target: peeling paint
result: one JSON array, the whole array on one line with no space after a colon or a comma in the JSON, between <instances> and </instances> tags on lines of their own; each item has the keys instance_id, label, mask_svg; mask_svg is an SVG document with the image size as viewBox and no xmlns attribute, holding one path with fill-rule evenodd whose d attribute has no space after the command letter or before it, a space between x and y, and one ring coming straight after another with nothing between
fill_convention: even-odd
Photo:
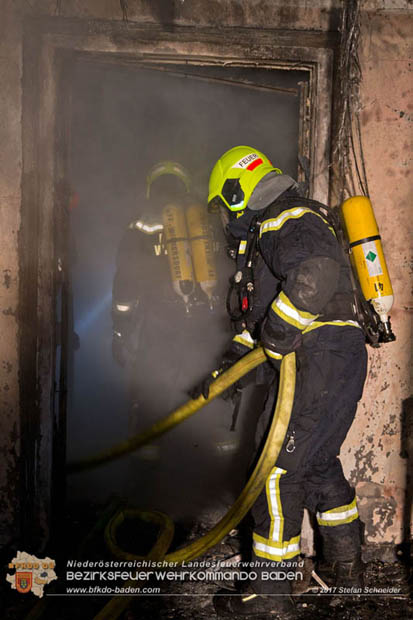
<instances>
[{"instance_id":1,"label":"peeling paint","mask_svg":"<svg viewBox=\"0 0 413 620\"><path fill-rule=\"evenodd\" d=\"M396 416L397 415L393 414L390 417L389 422L383 426L383 435L387 435L391 436L398 435L400 432L399 425L398 421L396 424Z\"/></svg>"},{"instance_id":2,"label":"peeling paint","mask_svg":"<svg viewBox=\"0 0 413 620\"><path fill-rule=\"evenodd\" d=\"M392 106L387 105L386 107L392 110L399 118L403 118L407 121L411 122L413 121L413 117L408 114L403 110L396 109L391 107Z\"/></svg>"},{"instance_id":3,"label":"peeling paint","mask_svg":"<svg viewBox=\"0 0 413 620\"><path fill-rule=\"evenodd\" d=\"M373 517L371 521L370 536L378 536L382 538L388 528L389 528L393 525L397 504L395 498L389 498L389 499L381 502L380 505L374 507L373 512Z\"/></svg>"},{"instance_id":4,"label":"peeling paint","mask_svg":"<svg viewBox=\"0 0 413 620\"><path fill-rule=\"evenodd\" d=\"M9 269L4 269L3 272L3 286L7 289L11 288L10 287L11 281L11 274L10 276L11 270Z\"/></svg>"},{"instance_id":5,"label":"peeling paint","mask_svg":"<svg viewBox=\"0 0 413 620\"><path fill-rule=\"evenodd\" d=\"M4 371L8 374L12 371L13 367L13 365L11 362L4 360L2 362L2 367Z\"/></svg>"},{"instance_id":6,"label":"peeling paint","mask_svg":"<svg viewBox=\"0 0 413 620\"><path fill-rule=\"evenodd\" d=\"M397 502L393 495L393 489L389 486L371 482L360 484L357 488L358 504L361 518L365 525L366 529L366 535L372 539L381 540L385 534L387 529L393 525L397 510Z\"/></svg>"},{"instance_id":7,"label":"peeling paint","mask_svg":"<svg viewBox=\"0 0 413 620\"><path fill-rule=\"evenodd\" d=\"M2 314L6 315L7 316L15 316L15 311L10 305L9 307L3 310L2 309Z\"/></svg>"},{"instance_id":8,"label":"peeling paint","mask_svg":"<svg viewBox=\"0 0 413 620\"><path fill-rule=\"evenodd\" d=\"M366 447L363 443L354 453L354 455L356 466L350 473L350 481L354 484L360 481L368 479L377 472L379 471L379 467L375 463L375 451L372 449L365 453Z\"/></svg>"}]
</instances>

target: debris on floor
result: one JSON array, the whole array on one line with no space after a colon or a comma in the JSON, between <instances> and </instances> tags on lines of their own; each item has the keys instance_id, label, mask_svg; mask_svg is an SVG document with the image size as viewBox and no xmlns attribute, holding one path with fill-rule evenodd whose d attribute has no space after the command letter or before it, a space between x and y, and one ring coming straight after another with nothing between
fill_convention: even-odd
<instances>
[{"instance_id":1,"label":"debris on floor","mask_svg":"<svg viewBox=\"0 0 413 620\"><path fill-rule=\"evenodd\" d=\"M224 540L202 557L187 563L185 567L173 568L170 576L156 579L152 577L143 583L152 592L131 597L129 607L119 615L119 620L194 620L213 620L216 616L212 600L215 593L223 587L237 593L237 584L245 584L234 572L243 571L242 560L244 552L245 536L238 530L233 530ZM302 579L295 581L294 596L297 620L375 620L380 617L387 620L413 619L413 607L412 588L413 584L412 557L409 549L408 553L395 555L393 562L382 562L376 559L366 560L365 589L361 595L343 594L333 590L322 593L320 586L312 575L314 564L312 558L302 558ZM23 595L11 590L6 582L0 584L0 600L6 606L0 612L0 616L6 620L92 620L111 599L111 595L102 595L63 596L68 583L58 579L54 586L50 586L43 599L37 601L31 593ZM107 561L111 558L103 543L102 531L94 530L94 538L89 534L85 525L92 526L99 513L90 508L87 520L85 510L80 521L76 512L67 516L71 525L61 556L75 558L74 540L80 540L84 534L88 543L80 545L82 559ZM128 551L137 554L142 547L149 550L148 539L154 534L144 527L140 533L135 530L129 537L126 530L121 534L119 542L124 546L129 541L132 546ZM187 528L177 525L174 546L186 544L205 534L205 530L199 523ZM274 595L274 613L267 617L277 620L276 605L277 599ZM231 620L240 620L234 614ZM122 580L115 584L122 587ZM168 569L159 571L165 575ZM178 574L185 570L184 577Z\"/></svg>"}]
</instances>

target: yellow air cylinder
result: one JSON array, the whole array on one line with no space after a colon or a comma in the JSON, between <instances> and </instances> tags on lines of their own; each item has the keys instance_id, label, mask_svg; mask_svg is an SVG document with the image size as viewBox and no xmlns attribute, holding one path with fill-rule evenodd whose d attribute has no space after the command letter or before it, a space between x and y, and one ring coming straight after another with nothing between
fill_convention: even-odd
<instances>
[{"instance_id":1,"label":"yellow air cylinder","mask_svg":"<svg viewBox=\"0 0 413 620\"><path fill-rule=\"evenodd\" d=\"M351 260L356 271L363 294L366 300L370 301L383 323L388 324L388 314L393 304L393 291L382 247L380 235L372 206L369 198L362 196L353 196L344 201L341 207L343 219L348 238L351 251Z\"/></svg>"},{"instance_id":2,"label":"yellow air cylinder","mask_svg":"<svg viewBox=\"0 0 413 620\"><path fill-rule=\"evenodd\" d=\"M183 207L172 204L168 204L163 210L164 237L168 256L173 287L176 293L183 298L185 304L188 310L189 297L192 293L194 289L194 281L191 257L185 215Z\"/></svg>"},{"instance_id":3,"label":"yellow air cylinder","mask_svg":"<svg viewBox=\"0 0 413 620\"><path fill-rule=\"evenodd\" d=\"M203 291L207 295L211 308L213 305L213 294L217 284L217 275L214 257L213 242L210 233L207 211L202 205L190 205L186 211L186 217L190 241L191 245L192 257L196 280Z\"/></svg>"}]
</instances>

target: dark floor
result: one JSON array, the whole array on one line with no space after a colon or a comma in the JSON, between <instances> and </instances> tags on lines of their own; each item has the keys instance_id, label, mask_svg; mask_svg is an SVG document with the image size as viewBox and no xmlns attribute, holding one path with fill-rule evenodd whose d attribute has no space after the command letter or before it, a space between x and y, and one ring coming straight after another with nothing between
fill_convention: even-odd
<instances>
[{"instance_id":1,"label":"dark floor","mask_svg":"<svg viewBox=\"0 0 413 620\"><path fill-rule=\"evenodd\" d=\"M313 565L312 559L305 560L304 581L308 580L308 591L304 594L296 594L294 598L297 612L297 620L331 619L342 620L363 620L380 618L388 620L395 619L413 619L413 611L411 562L396 561L385 563L377 560L368 562L366 567L365 584L366 588L401 590L399 594L379 595L373 593L357 597L347 596L323 595L310 575ZM191 620L195 618L204 620L216 618L212 599L214 594L223 586L231 587L230 583L200 581L193 583L185 582L181 583L173 582L169 587L169 592L174 595L168 597L168 586L162 585L163 596L142 597L139 601L133 601L129 614L125 616L125 620L151 620L156 617L162 620ZM236 537L227 537L224 542L205 557L205 561L215 562L236 555L239 549L239 542ZM274 597L274 614L268 614L268 618L277 618L276 610L277 598ZM232 620L238 620L237 616L233 615Z\"/></svg>"},{"instance_id":2,"label":"dark floor","mask_svg":"<svg viewBox=\"0 0 413 620\"><path fill-rule=\"evenodd\" d=\"M86 560L110 560L111 556L103 544L103 529L105 517L96 528L96 516L102 516L99 512L83 507L82 518L69 512L66 526L65 547L54 555L48 552L47 556L56 558L56 569L59 579L45 588L45 596L40 600L31 593L23 595L12 590L3 577L0 584L0 619L5 620L93 620L111 599L110 595L94 596L90 594L79 596L65 595L67 585L91 585L67 583L61 577L64 572L57 569L66 563L67 558ZM330 619L344 620L391 619L413 620L412 575L412 557L408 549L404 554L395 552L393 562L384 562L371 558L366 565L365 584L367 588L388 589L394 593L387 594L366 593L361 596L348 596L322 593L311 575L313 561L306 558L302 570L304 578L297 588L306 592L294 595L297 620ZM217 617L213 604L213 595L221 588L233 588L234 583L215 580L211 575L213 568L209 570L201 563L234 562L240 559L240 552L243 538L235 531L203 557L193 561L193 566L185 569L197 574L200 580L193 581L176 579L142 582L138 585L160 589L160 594L136 595L130 599L121 599L130 606L118 616L101 616L105 618L118 618L122 620L212 620ZM136 527L133 532L119 531L118 539L120 546L125 546L125 540L130 553L147 552L150 546L140 544L153 537L150 526L142 529L143 536L136 535ZM173 545L178 546L184 542L189 542L204 533L200 525L186 526L177 527ZM277 598L274 596L274 613L270 613L265 617L277 619ZM6 572L9 559L4 558L3 565ZM221 573L230 569L219 567ZM208 579L201 573L209 571ZM93 525L93 529L85 528L86 524ZM84 542L75 546L75 540ZM237 616L232 615L232 620L238 620ZM122 581L115 584L122 587ZM371 551L365 555L371 557Z\"/></svg>"}]
</instances>

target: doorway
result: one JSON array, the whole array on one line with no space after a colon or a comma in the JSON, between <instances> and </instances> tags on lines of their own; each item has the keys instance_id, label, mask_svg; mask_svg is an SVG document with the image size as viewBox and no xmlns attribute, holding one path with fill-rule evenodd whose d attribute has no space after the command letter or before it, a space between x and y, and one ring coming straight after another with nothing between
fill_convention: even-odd
<instances>
[{"instance_id":1,"label":"doorway","mask_svg":"<svg viewBox=\"0 0 413 620\"><path fill-rule=\"evenodd\" d=\"M265 152L275 165L294 178L303 177L297 159L303 144L303 99L309 91L309 74L304 70L211 66L154 63L146 66L80 61L75 66L72 75L69 169L66 176L70 186L69 225L70 315L74 317L67 336L69 364L67 424L67 454L69 462L98 452L129 436L132 416L141 417L134 429L148 426L187 400L187 391L216 364L232 337L225 311L225 288L233 265L220 251L217 256L221 293L213 313L183 320L178 331L187 331L193 337L168 339L158 323L146 319L145 331L157 329L170 346L158 362L150 352L158 344L149 338L150 350L137 347L140 360L129 369L118 365L112 354L112 289L121 240L132 223L147 211L146 180L150 168L159 161L178 161L190 174L194 198L206 208L209 172L217 158L230 147L245 143ZM260 408L253 393L245 395L235 430L231 431L233 404L217 401L173 433L173 450L167 437L156 445L94 471L68 478L68 500L104 502L115 493L120 493L181 518L201 518L203 513L225 511L241 490L252 449L254 421ZM152 316L161 310L163 294L152 289L160 283L154 283L139 302L144 308L148 297L154 305L147 310ZM150 375L159 375L153 382L153 399L141 396L148 384L140 364L152 364ZM144 270L153 268L143 250L136 268L136 278L142 278ZM207 343L193 336L209 329ZM139 395L131 398L131 381ZM172 391L168 397L159 398L159 392ZM165 261L165 281L171 277ZM212 216L211 227L219 225ZM137 235L136 244L144 243ZM146 413L153 409L152 418Z\"/></svg>"},{"instance_id":2,"label":"doorway","mask_svg":"<svg viewBox=\"0 0 413 620\"><path fill-rule=\"evenodd\" d=\"M99 388L79 390L84 385L82 367L97 375L95 354L89 367L87 351L106 350L101 366L107 366L99 382L113 363L108 350L111 336L110 292L120 238L136 212L139 191L143 189L148 166L139 137L145 135L142 129L150 128L152 144L159 150L152 155L179 158L190 169L201 200L205 200L209 171L223 150L239 143L240 128L245 129L244 138L268 154L289 174L297 176L297 151L309 157L312 195L322 201L328 200L329 146L333 42L316 33L307 33L306 47L296 47L295 39L283 31L245 32L242 45L233 29L213 33L208 30L176 27L172 33L146 24L128 24L47 19L30 24L24 43L23 108L24 181L20 238L21 275L20 342L23 479L24 509L21 527L28 539L47 540L53 519L58 525L64 498L66 449L90 454L104 447L105 438L99 435L102 421L110 418L100 416ZM121 370L112 368L111 423L105 434L126 433L126 415L120 412ZM86 393L94 413L83 417L84 431L78 437L66 415ZM293 124L279 126L284 140L294 141L296 151L288 154L278 140L274 99L281 108L293 110ZM87 344L97 324L102 326L96 350ZM176 154L160 153L166 135ZM161 124L166 110L173 110L172 122ZM266 113L256 116L257 104ZM99 257L91 257L93 244ZM203 122L195 124L196 112ZM205 355L205 368L211 368Z\"/></svg>"}]
</instances>

